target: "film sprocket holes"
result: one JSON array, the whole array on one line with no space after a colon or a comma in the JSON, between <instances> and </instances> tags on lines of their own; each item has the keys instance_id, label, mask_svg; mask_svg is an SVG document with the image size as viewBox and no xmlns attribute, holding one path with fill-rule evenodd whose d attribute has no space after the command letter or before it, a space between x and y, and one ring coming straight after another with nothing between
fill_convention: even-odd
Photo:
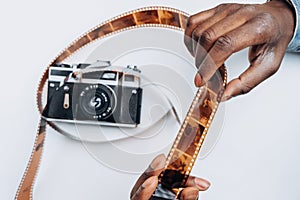
<instances>
[{"instance_id":1,"label":"film sprocket holes","mask_svg":"<svg viewBox=\"0 0 300 200\"><path fill-rule=\"evenodd\" d=\"M142 95L142 89L140 86L140 71L136 66L132 67L119 67L111 66L109 62L97 61L96 63L90 64L76 64L72 65L64 64L57 64L49 68L49 75L47 99L47 105L43 117L50 121L54 121L91 124L96 124L112 126L135 127L140 123Z\"/></svg>"}]
</instances>

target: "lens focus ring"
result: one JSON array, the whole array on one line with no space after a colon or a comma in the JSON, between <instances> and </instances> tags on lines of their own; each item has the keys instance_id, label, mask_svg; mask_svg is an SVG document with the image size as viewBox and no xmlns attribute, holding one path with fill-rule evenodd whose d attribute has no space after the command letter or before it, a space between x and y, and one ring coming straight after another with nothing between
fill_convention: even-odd
<instances>
[{"instance_id":1,"label":"lens focus ring","mask_svg":"<svg viewBox=\"0 0 300 200\"><path fill-rule=\"evenodd\" d=\"M97 120L102 120L107 118L112 114L115 107L115 96L113 90L107 86L100 84L92 84L83 88L82 92L80 93L79 102L79 106L81 109L83 113L87 118Z\"/></svg>"}]
</instances>

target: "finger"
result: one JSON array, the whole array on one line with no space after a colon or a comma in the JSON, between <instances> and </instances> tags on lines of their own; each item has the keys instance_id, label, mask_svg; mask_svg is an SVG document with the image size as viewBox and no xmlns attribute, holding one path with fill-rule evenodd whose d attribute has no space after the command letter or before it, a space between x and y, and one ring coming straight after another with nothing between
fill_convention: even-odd
<instances>
[{"instance_id":1,"label":"finger","mask_svg":"<svg viewBox=\"0 0 300 200\"><path fill-rule=\"evenodd\" d=\"M234 53L243 49L250 46L261 44L268 42L270 42L268 38L272 37L272 29L273 31L272 24L265 23L267 21L262 20L260 16L256 18L251 20L246 23L240 27L223 35L217 39L213 46L210 50L207 56L203 60L199 60L196 55L196 65L200 74L200 79L202 79L198 82L202 84L196 86L201 86L205 84L212 76L215 72L225 61L228 57Z\"/></svg>"},{"instance_id":2,"label":"finger","mask_svg":"<svg viewBox=\"0 0 300 200\"><path fill-rule=\"evenodd\" d=\"M200 24L215 14L215 8L214 8L196 14L189 17L187 21L187 25L185 30L184 41L185 44L190 53L193 55L193 53L192 34L195 28Z\"/></svg>"},{"instance_id":3,"label":"finger","mask_svg":"<svg viewBox=\"0 0 300 200\"><path fill-rule=\"evenodd\" d=\"M187 181L186 186L188 187L192 187L196 188L200 191L204 191L208 189L210 186L210 182L204 179L192 176L190 176Z\"/></svg>"},{"instance_id":4,"label":"finger","mask_svg":"<svg viewBox=\"0 0 300 200\"><path fill-rule=\"evenodd\" d=\"M199 190L196 188L192 187L188 187L184 189L183 189L180 194L180 200L194 200L198 199L199 194Z\"/></svg>"},{"instance_id":5,"label":"finger","mask_svg":"<svg viewBox=\"0 0 300 200\"><path fill-rule=\"evenodd\" d=\"M193 39L198 42L196 42L197 46L195 50L195 55L197 55L198 62L202 60L207 54L207 53L211 48L217 39L221 36L243 25L244 24L253 17L253 13L255 13L251 10L254 8L254 5L249 5L245 6L242 6L238 8L235 8L236 10L231 9L231 12L227 14L228 16L220 20L214 24L210 24L209 21L207 21L203 23L201 29L203 30L199 30L196 28L194 32Z\"/></svg>"},{"instance_id":6,"label":"finger","mask_svg":"<svg viewBox=\"0 0 300 200\"><path fill-rule=\"evenodd\" d=\"M234 29L234 26L236 26L240 25L242 20L249 17L249 15L245 15L245 13L241 13L240 10L243 10L244 5L236 4L224 4L217 7L218 12L217 12L211 17L206 20L202 23L195 27L192 33L192 40L194 41L193 44L198 44L199 46L198 41L202 38L206 39L207 38L217 34L221 34L221 35L229 31ZM208 46L206 40L203 40L206 42L203 44L199 44L207 51L208 51L212 45L213 41L212 40L212 44L209 40ZM216 26L220 28L215 32L211 28ZM195 53L197 49L195 45L193 49L194 53ZM238 13L239 17L231 16L234 15L238 15L235 13ZM243 16L242 18L239 16ZM204 37L203 36L204 33Z\"/></svg>"},{"instance_id":7,"label":"finger","mask_svg":"<svg viewBox=\"0 0 300 200\"><path fill-rule=\"evenodd\" d=\"M227 9L221 12L216 13L212 16L201 23L198 23L198 24L194 29L191 35L192 43L191 43L193 47L192 50L195 55L196 49L196 47L199 39L202 33L207 29L217 23L224 18L229 14L229 10Z\"/></svg>"},{"instance_id":8,"label":"finger","mask_svg":"<svg viewBox=\"0 0 300 200\"><path fill-rule=\"evenodd\" d=\"M158 176L162 171L164 167L166 158L165 157L163 154L159 154L161 155L156 156L152 161L148 167L138 179L133 188L131 192L131 196L136 193L137 190L149 177L154 176Z\"/></svg>"},{"instance_id":9,"label":"finger","mask_svg":"<svg viewBox=\"0 0 300 200\"><path fill-rule=\"evenodd\" d=\"M158 178L157 176L153 176L149 178L137 189L137 191L132 195L131 200L149 200L152 195L154 192L158 184Z\"/></svg>"},{"instance_id":10,"label":"finger","mask_svg":"<svg viewBox=\"0 0 300 200\"><path fill-rule=\"evenodd\" d=\"M275 73L278 69L282 60L283 56L276 56L279 55L283 55L284 53L285 52L278 53L280 52L270 52L268 53L267 54L263 56L259 56L255 61L251 63L249 68L244 71L239 77L230 81L226 87L226 89L223 96L223 101L227 100L238 95L245 94L252 90L255 86L256 86Z\"/></svg>"}]
</instances>

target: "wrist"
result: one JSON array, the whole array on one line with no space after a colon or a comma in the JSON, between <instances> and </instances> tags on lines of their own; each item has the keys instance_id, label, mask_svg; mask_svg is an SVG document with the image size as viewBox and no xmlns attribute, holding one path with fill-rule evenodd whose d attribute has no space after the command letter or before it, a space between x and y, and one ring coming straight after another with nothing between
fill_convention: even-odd
<instances>
[{"instance_id":1,"label":"wrist","mask_svg":"<svg viewBox=\"0 0 300 200\"><path fill-rule=\"evenodd\" d=\"M296 0L297 1L291 0L267 0L267 3L270 4L274 3L275 4L279 5L280 7L284 6L289 12L287 13L292 14L293 19L293 30L292 28L293 33L289 44L287 50L288 51L299 51L300 49L299 50L300 40L299 42L300 37L299 33L300 33L298 29L300 28L298 25L299 11L298 11L300 7L299 2Z\"/></svg>"},{"instance_id":2,"label":"wrist","mask_svg":"<svg viewBox=\"0 0 300 200\"><path fill-rule=\"evenodd\" d=\"M290 43L294 40L297 26L297 10L295 5L294 5L292 0L267 0L267 4L269 4L276 8L280 9L281 15L286 19L284 20L286 24L291 24L287 27L291 27L284 30L288 33L289 31L290 39Z\"/></svg>"}]
</instances>

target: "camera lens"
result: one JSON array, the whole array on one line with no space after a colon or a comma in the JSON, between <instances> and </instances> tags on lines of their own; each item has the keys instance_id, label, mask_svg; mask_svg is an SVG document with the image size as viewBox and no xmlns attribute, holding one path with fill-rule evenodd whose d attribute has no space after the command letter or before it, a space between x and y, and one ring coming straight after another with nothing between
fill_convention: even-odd
<instances>
[{"instance_id":1,"label":"camera lens","mask_svg":"<svg viewBox=\"0 0 300 200\"><path fill-rule=\"evenodd\" d=\"M83 113L84 114L90 119L92 119L99 120L108 118L112 113L115 107L115 96L113 90L104 85L98 84L94 84L96 85L89 85L83 89L83 90L80 96L79 105L80 106Z\"/></svg>"}]
</instances>

